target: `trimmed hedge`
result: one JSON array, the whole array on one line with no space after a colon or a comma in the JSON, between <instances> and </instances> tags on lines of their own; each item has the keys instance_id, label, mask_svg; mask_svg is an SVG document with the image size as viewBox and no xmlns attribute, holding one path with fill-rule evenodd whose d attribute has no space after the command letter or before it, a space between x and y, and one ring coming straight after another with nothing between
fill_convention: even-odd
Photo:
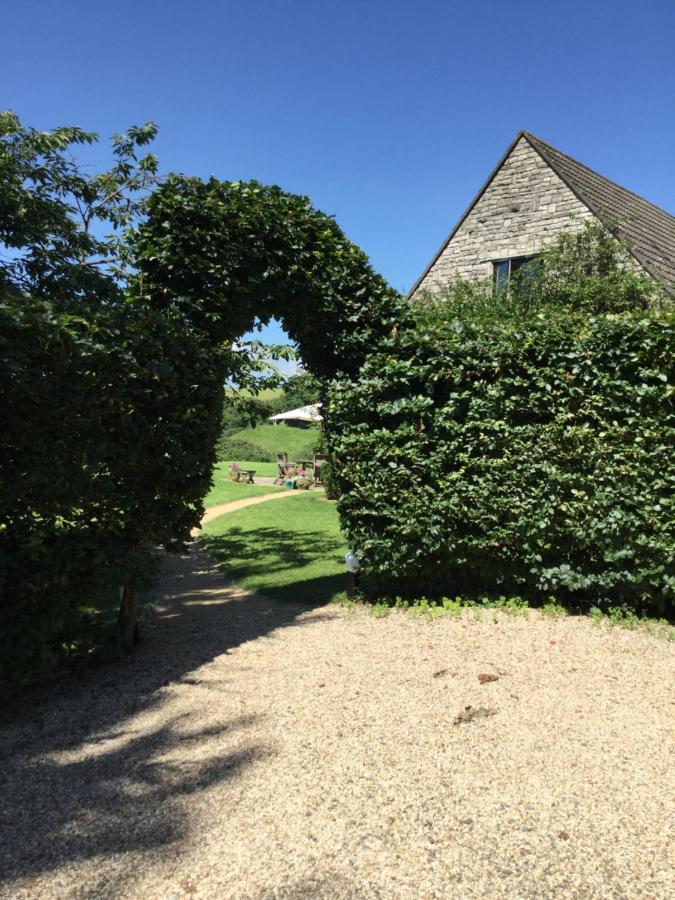
<instances>
[{"instance_id":1,"label":"trimmed hedge","mask_svg":"<svg viewBox=\"0 0 675 900\"><path fill-rule=\"evenodd\" d=\"M553 594L573 605L624 604L639 610L672 611L675 588L675 470L671 464L675 435L674 399L675 317L667 312L589 315L551 309L521 318L447 322L447 328L408 329L369 358L359 383L334 383L327 407L333 456L340 487L339 508L346 533L370 577L373 593L448 594L461 590L516 591L537 599Z\"/></svg>"},{"instance_id":2,"label":"trimmed hedge","mask_svg":"<svg viewBox=\"0 0 675 900\"><path fill-rule=\"evenodd\" d=\"M0 407L4 413L0 466L0 683L23 684L39 678L78 644L82 606L96 605L96 596L123 585L144 583L154 546L179 549L201 517L201 499L208 491L214 459L203 448L214 444L223 392L217 379L223 367L202 351L204 347L152 311L129 308L123 328L117 309L97 310L93 303L77 317L56 311L50 301L0 290Z\"/></svg>"}]
</instances>

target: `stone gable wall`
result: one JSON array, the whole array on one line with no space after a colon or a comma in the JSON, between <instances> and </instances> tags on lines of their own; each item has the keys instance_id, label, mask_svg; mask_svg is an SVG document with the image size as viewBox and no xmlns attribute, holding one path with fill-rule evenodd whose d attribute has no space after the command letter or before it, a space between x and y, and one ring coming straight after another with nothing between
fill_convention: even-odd
<instances>
[{"instance_id":1,"label":"stone gable wall","mask_svg":"<svg viewBox=\"0 0 675 900\"><path fill-rule=\"evenodd\" d=\"M492 260L533 254L552 243L561 232L580 230L585 219L594 218L593 214L574 194L522 136L511 153L421 283L416 290L433 290L446 285L456 276L471 278L492 277Z\"/></svg>"}]
</instances>

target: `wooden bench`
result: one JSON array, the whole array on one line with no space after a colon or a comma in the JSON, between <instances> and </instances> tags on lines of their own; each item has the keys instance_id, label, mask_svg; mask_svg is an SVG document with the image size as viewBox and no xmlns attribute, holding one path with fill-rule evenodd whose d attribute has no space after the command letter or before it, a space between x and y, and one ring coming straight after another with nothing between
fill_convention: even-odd
<instances>
[{"instance_id":1,"label":"wooden bench","mask_svg":"<svg viewBox=\"0 0 675 900\"><path fill-rule=\"evenodd\" d=\"M257 470L239 469L237 473L237 482L244 482L250 484L254 484L254 476Z\"/></svg>"}]
</instances>

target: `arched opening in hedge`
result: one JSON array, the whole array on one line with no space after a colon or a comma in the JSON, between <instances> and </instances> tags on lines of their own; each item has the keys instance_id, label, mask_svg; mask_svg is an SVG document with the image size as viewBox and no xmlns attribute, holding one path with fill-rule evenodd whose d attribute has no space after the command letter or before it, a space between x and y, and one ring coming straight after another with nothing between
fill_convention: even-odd
<instances>
[{"instance_id":1,"label":"arched opening in hedge","mask_svg":"<svg viewBox=\"0 0 675 900\"><path fill-rule=\"evenodd\" d=\"M388 339L403 316L404 300L371 267L365 254L347 239L333 218L313 208L308 198L289 194L274 186L170 176L154 193L148 203L148 215L132 240L136 276L131 288L134 305L158 319L165 341L156 364L158 388L166 394L158 410L159 425L147 455L169 459L164 471L157 471L157 494L162 500L163 521L153 514L154 534L169 548L187 537L202 515L202 501L211 479L225 383L237 377L236 342L257 323L278 319L299 348L302 363L325 385L335 377L354 379L372 349ZM131 644L138 600L131 590L127 609L123 600L120 620L123 643Z\"/></svg>"},{"instance_id":2,"label":"arched opening in hedge","mask_svg":"<svg viewBox=\"0 0 675 900\"><path fill-rule=\"evenodd\" d=\"M214 345L226 346L250 330L257 319L267 324L272 318L280 319L290 337L297 342L304 367L321 379L330 379L338 373L354 376L370 351L390 331L402 314L401 298L370 265L363 251L347 239L333 218L313 208L308 198L257 183L225 182L172 176L151 197L148 219L141 227L135 242L139 295L153 306L183 319L190 333L199 333Z\"/></svg>"},{"instance_id":3,"label":"arched opening in hedge","mask_svg":"<svg viewBox=\"0 0 675 900\"><path fill-rule=\"evenodd\" d=\"M0 588L16 600L3 608L0 678L26 682L40 676L60 655L80 619L80 607L93 592L115 596L123 584L118 636L127 648L134 643L138 597L158 545L170 550L182 547L201 518L212 475L225 386L249 375L251 364L234 345L256 322L279 318L299 347L304 366L325 384L338 374L353 379L374 344L386 339L398 317L401 298L371 268L364 253L348 241L333 219L312 208L308 200L273 187L170 176L138 207L132 194L146 183L136 169L154 167L152 157L136 160L134 146L147 142L148 130L118 143L115 177L128 192L116 207L102 211L118 224L130 222L142 207L142 221L120 240L101 244L102 259L113 261L116 271L98 271L82 253L100 247L73 216L63 191L79 191L90 204L98 199L99 182L90 184L60 158L65 145L84 138L78 130L46 136L20 131L12 118L3 149L13 191L23 176L29 187L5 212L2 223L15 248L44 263L26 282L9 277L0 287L0 309L6 353L3 388L8 417L2 461L12 475L5 480L3 503L6 512L0 543ZM45 167L51 174L51 195L35 177ZM16 141L26 149L28 162L17 169ZM43 261L44 246L57 248Z\"/></svg>"}]
</instances>

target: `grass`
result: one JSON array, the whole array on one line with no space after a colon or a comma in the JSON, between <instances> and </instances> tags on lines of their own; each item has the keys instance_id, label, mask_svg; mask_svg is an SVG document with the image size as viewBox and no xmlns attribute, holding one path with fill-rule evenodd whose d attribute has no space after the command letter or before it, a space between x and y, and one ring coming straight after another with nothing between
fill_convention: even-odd
<instances>
[{"instance_id":1,"label":"grass","mask_svg":"<svg viewBox=\"0 0 675 900\"><path fill-rule=\"evenodd\" d=\"M341 599L345 586L344 554L348 548L340 531L335 505L316 494L290 497L287 501L255 505L221 517L206 525L203 539L209 551L216 557L226 574L242 587L280 600L319 604Z\"/></svg>"},{"instance_id":2,"label":"grass","mask_svg":"<svg viewBox=\"0 0 675 900\"><path fill-rule=\"evenodd\" d=\"M243 440L255 445L272 454L287 452L290 461L300 458L311 459L320 436L319 428L315 426L309 426L305 428L295 427L282 423L276 425L266 423L241 430L229 436L230 440Z\"/></svg>"},{"instance_id":3,"label":"grass","mask_svg":"<svg viewBox=\"0 0 675 900\"><path fill-rule=\"evenodd\" d=\"M253 485L230 481L229 463L218 463L214 469L213 477L214 483L204 501L206 508L229 502L254 496L281 491L281 487L266 485ZM238 463L241 468L255 468L257 474L264 474L258 468L267 464L254 464ZM273 465L274 470L273 474L276 474L276 464Z\"/></svg>"},{"instance_id":4,"label":"grass","mask_svg":"<svg viewBox=\"0 0 675 900\"><path fill-rule=\"evenodd\" d=\"M244 396L255 397L257 400L269 402L280 399L284 394L284 390L281 388L266 388L255 394L245 389L240 392Z\"/></svg>"},{"instance_id":5,"label":"grass","mask_svg":"<svg viewBox=\"0 0 675 900\"><path fill-rule=\"evenodd\" d=\"M276 462L264 462L236 459L223 461L217 463L214 469L214 478L218 476L227 477L229 474L229 468L234 461L240 468L255 470L256 476L271 477L276 477L278 472Z\"/></svg>"}]
</instances>

